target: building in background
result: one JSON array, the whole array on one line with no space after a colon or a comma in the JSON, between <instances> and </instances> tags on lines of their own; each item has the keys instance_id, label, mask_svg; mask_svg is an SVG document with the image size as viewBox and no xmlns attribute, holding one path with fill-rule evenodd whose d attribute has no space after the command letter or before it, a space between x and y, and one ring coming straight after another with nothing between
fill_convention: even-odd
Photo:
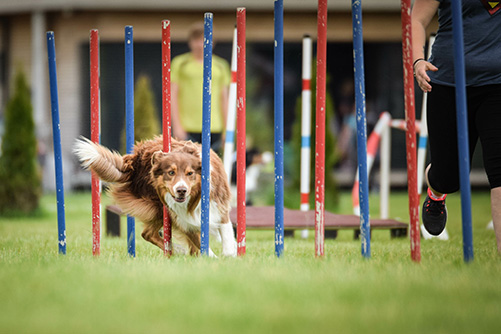
<instances>
[{"instance_id":1,"label":"building in background","mask_svg":"<svg viewBox=\"0 0 501 334\"><path fill-rule=\"evenodd\" d=\"M86 0L3 0L0 4L0 125L16 66L22 65L31 83L37 133L42 147L52 148L45 31L55 31L62 143L65 173L74 177L65 178L67 187L77 186L83 182L77 177L79 168L71 152L74 139L80 135L90 136L89 70L89 30L98 28L100 34L102 143L118 150L121 131L124 124L124 27L131 24L134 28L135 64L135 77L145 73L151 78L159 110L161 105L161 83L160 56L161 22L164 18L172 21L172 56L186 52L187 30L193 22L203 20L203 13L209 11L214 13L215 54L230 60L231 54L231 42L236 15L234 0L141 0ZM368 110L375 120L380 112L388 109L394 118L404 118L401 43L400 0L363 1L363 19L367 102ZM273 0L245 0L237 3L247 8L247 74L252 83L248 87L247 101L267 110L273 115L273 47L274 43ZM290 134L296 100L301 91L301 38L306 34L316 37L316 0L285 0L284 5L285 74L285 104L286 140ZM329 90L336 104L343 99L341 86L353 77L351 2L344 0L330 0L328 23L328 60ZM392 165L405 169L405 146L394 150ZM46 187L54 184L49 172L44 176ZM54 163L47 148L47 163ZM396 135L394 141L403 141L405 137Z\"/></svg>"}]
</instances>

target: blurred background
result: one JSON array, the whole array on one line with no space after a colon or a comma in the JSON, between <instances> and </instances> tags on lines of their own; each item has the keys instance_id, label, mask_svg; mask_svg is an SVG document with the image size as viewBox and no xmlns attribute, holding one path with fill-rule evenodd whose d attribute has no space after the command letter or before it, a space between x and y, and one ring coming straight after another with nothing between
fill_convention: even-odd
<instances>
[{"instance_id":1,"label":"blurred background","mask_svg":"<svg viewBox=\"0 0 501 334\"><path fill-rule=\"evenodd\" d=\"M131 24L134 28L134 46L135 80L144 75L149 78L158 120L161 120L161 20L171 19L172 57L188 51L187 40L188 29L194 22L202 21L204 12L214 12L215 53L229 61L237 6L245 6L247 11L247 129L250 146L261 152L273 150L273 65L273 0L234 0L144 0L140 1L130 0L1 0L0 5L0 134L3 133L4 111L12 89L16 68L22 68L27 77L31 92L39 159L43 168L43 189L54 190L52 139L45 31L55 31L62 142L66 189L90 188L90 174L82 172L71 152L74 139L80 135L90 137L89 40L89 30L99 29L100 39L102 144L118 150L125 121L124 66L124 27ZM363 3L363 21L368 133L372 129L382 111L389 111L394 119L404 118L400 5L398 0L370 0ZM335 138L336 161L332 171L340 187L352 187L356 167L356 140L349 121L354 112L352 30L351 2L347 0L329 0L327 61L328 83L327 91L333 101L328 125ZM296 111L301 91L301 39L307 33L316 41L317 0L285 0L284 4L285 100L285 139L288 144L294 139L294 124L300 121ZM392 130L392 187L407 187L404 132ZM472 175L472 186L486 186L486 180L482 170ZM421 118L421 93L416 89L416 118ZM286 170L299 174L299 166L291 166L293 159L286 159ZM482 167L480 159L475 158L474 168ZM295 150L286 145L286 154Z\"/></svg>"}]
</instances>

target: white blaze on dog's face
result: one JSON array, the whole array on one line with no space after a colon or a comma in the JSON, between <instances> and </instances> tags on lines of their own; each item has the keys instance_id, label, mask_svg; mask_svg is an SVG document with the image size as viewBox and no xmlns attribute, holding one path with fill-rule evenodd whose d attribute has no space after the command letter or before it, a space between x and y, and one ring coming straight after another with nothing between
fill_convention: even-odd
<instances>
[{"instance_id":1,"label":"white blaze on dog's face","mask_svg":"<svg viewBox=\"0 0 501 334\"><path fill-rule=\"evenodd\" d=\"M170 196L176 203L183 203L189 200L192 195L199 192L200 184L201 164L199 159L191 154L182 152L164 153L159 151L154 153L152 157L152 171L155 181L154 185L160 198L165 205L168 200L165 197Z\"/></svg>"}]
</instances>

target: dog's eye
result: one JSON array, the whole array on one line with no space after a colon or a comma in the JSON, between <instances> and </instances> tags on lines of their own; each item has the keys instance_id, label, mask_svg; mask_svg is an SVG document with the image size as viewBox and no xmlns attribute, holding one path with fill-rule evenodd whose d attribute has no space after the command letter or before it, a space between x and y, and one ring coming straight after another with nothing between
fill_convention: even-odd
<instances>
[{"instance_id":1,"label":"dog's eye","mask_svg":"<svg viewBox=\"0 0 501 334\"><path fill-rule=\"evenodd\" d=\"M195 173L191 171L187 173L187 176L191 176Z\"/></svg>"},{"instance_id":2,"label":"dog's eye","mask_svg":"<svg viewBox=\"0 0 501 334\"><path fill-rule=\"evenodd\" d=\"M173 171L168 171L167 175L168 174L170 176L174 176L175 174L175 172Z\"/></svg>"}]
</instances>

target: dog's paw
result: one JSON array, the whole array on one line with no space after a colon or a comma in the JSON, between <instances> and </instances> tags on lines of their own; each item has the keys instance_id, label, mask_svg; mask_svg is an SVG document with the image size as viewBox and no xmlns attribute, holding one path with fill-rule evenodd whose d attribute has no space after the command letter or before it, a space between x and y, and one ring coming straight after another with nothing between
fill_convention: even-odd
<instances>
[{"instance_id":1,"label":"dog's paw","mask_svg":"<svg viewBox=\"0 0 501 334\"><path fill-rule=\"evenodd\" d=\"M216 254L214 253L210 247L209 248L209 257L214 258L218 258Z\"/></svg>"},{"instance_id":2,"label":"dog's paw","mask_svg":"<svg viewBox=\"0 0 501 334\"><path fill-rule=\"evenodd\" d=\"M223 247L222 252L223 256L228 257L236 257L237 255L237 244L235 240L234 239L231 241L226 243L223 243Z\"/></svg>"},{"instance_id":3,"label":"dog's paw","mask_svg":"<svg viewBox=\"0 0 501 334\"><path fill-rule=\"evenodd\" d=\"M179 244L172 243L172 251L173 255L188 255L189 253L189 251L184 247Z\"/></svg>"}]
</instances>

